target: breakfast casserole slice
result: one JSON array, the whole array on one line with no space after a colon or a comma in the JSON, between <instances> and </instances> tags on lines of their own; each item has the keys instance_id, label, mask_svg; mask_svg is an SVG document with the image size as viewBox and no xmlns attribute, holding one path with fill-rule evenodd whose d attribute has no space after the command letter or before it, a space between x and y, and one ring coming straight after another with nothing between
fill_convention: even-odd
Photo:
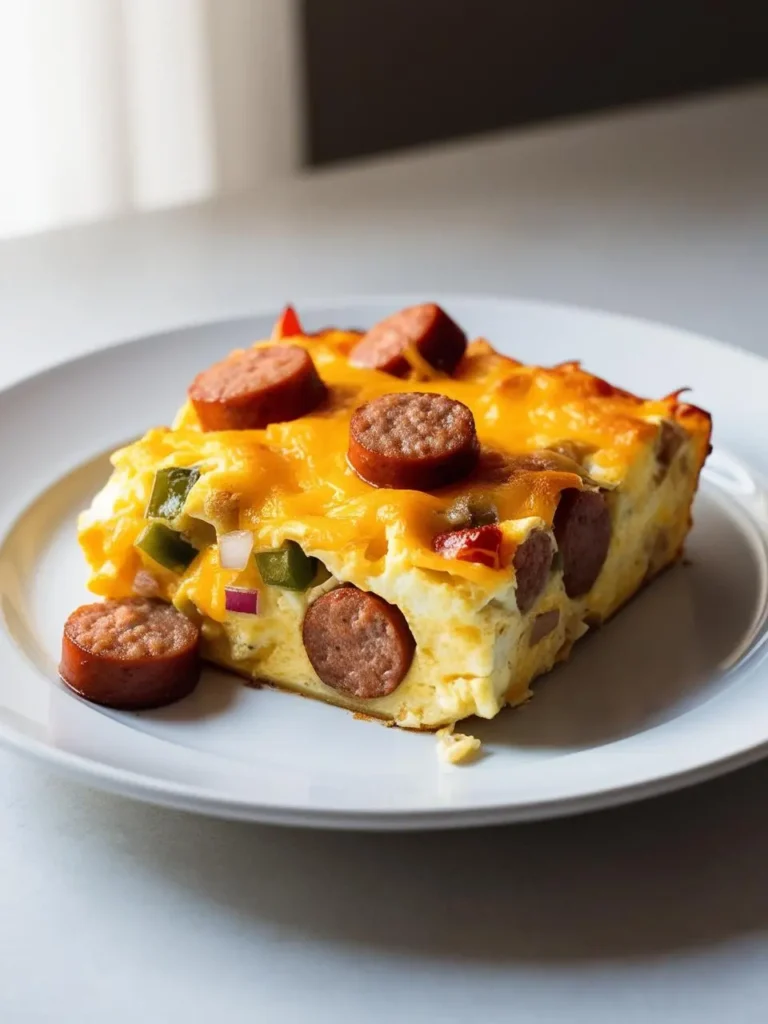
<instances>
[{"instance_id":1,"label":"breakfast casserole slice","mask_svg":"<svg viewBox=\"0 0 768 1024\"><path fill-rule=\"evenodd\" d=\"M573 361L548 368L520 364L481 340L470 342L442 308L428 304L399 312L365 333L334 329L304 334L292 311L286 311L272 339L225 356L195 379L172 428L151 429L142 439L113 454L113 476L80 519L79 538L91 568L90 589L107 599L168 602L199 627L202 657L242 675L407 727L435 729L476 714L487 719L529 697L532 680L564 658L589 627L607 619L651 578L679 558L691 521L691 506L710 441L710 416L673 393L659 400L644 400L604 382Z\"/></svg>"}]
</instances>

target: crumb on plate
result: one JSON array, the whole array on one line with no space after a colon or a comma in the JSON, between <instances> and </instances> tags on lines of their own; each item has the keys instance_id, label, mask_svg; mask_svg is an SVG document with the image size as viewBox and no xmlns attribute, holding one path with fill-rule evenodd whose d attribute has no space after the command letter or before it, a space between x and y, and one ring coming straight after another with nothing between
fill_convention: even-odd
<instances>
[{"instance_id":1,"label":"crumb on plate","mask_svg":"<svg viewBox=\"0 0 768 1024\"><path fill-rule=\"evenodd\" d=\"M445 763L454 764L461 764L472 761L478 756L482 745L478 738L464 733L458 733L454 731L454 723L436 732L438 758Z\"/></svg>"}]
</instances>

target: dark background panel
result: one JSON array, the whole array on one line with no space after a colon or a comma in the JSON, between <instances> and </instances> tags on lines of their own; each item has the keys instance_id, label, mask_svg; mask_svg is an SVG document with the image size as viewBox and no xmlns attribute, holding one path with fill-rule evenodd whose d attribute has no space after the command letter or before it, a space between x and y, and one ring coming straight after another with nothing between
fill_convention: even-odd
<instances>
[{"instance_id":1,"label":"dark background panel","mask_svg":"<svg viewBox=\"0 0 768 1024\"><path fill-rule=\"evenodd\" d=\"M302 29L305 60L306 119L305 160L318 164L546 119L768 77L768 0L302 0Z\"/></svg>"}]
</instances>

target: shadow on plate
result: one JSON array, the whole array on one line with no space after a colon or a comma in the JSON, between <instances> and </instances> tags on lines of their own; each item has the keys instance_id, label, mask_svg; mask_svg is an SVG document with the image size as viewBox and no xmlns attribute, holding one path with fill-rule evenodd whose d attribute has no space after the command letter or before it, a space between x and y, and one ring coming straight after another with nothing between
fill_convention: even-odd
<instances>
[{"instance_id":1,"label":"shadow on plate","mask_svg":"<svg viewBox=\"0 0 768 1024\"><path fill-rule=\"evenodd\" d=\"M179 723L203 721L223 714L231 709L242 695L242 691L245 683L239 676L207 665L200 682L194 691L184 699L168 706L138 714L137 720L151 720L162 723Z\"/></svg>"}]
</instances>

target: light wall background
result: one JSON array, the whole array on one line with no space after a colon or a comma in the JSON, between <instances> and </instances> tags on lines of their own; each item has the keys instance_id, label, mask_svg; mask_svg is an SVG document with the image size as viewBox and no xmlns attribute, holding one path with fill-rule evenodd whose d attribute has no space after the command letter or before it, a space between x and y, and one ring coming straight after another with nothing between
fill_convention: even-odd
<instances>
[{"instance_id":1,"label":"light wall background","mask_svg":"<svg viewBox=\"0 0 768 1024\"><path fill-rule=\"evenodd\" d=\"M0 0L0 237L13 236L126 213L198 201L247 188L297 168L300 157L300 67L295 0Z\"/></svg>"},{"instance_id":2,"label":"light wall background","mask_svg":"<svg viewBox=\"0 0 768 1024\"><path fill-rule=\"evenodd\" d=\"M215 198L317 166L470 135L741 82L768 75L768 0L538 0L0 0L0 238Z\"/></svg>"}]
</instances>

